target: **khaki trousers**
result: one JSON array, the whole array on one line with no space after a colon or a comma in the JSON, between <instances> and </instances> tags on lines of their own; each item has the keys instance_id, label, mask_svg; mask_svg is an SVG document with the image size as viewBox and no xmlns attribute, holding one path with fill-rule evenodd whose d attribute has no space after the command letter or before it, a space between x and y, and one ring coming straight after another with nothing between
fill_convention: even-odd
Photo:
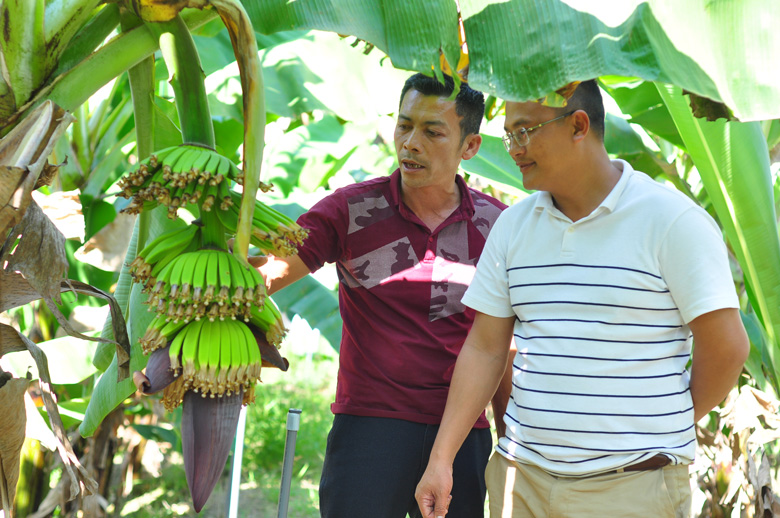
<instances>
[{"instance_id":1,"label":"khaki trousers","mask_svg":"<svg viewBox=\"0 0 780 518\"><path fill-rule=\"evenodd\" d=\"M691 506L691 491L687 465L670 465L657 470L613 473L582 478L556 477L535 466L513 462L494 451L486 470L486 481L488 490L491 518L598 518L617 517L689 518Z\"/></svg>"}]
</instances>

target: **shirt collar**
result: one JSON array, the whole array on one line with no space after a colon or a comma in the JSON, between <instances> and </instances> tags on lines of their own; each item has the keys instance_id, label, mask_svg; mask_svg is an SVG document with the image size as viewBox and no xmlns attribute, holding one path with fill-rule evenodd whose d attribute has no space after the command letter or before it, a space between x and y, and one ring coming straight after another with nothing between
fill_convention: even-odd
<instances>
[{"instance_id":1,"label":"shirt collar","mask_svg":"<svg viewBox=\"0 0 780 518\"><path fill-rule=\"evenodd\" d=\"M469 189L465 181L460 175L456 175L455 181L460 191L461 197L460 207L457 212L465 215L468 219L472 218L475 212L474 202ZM401 178L400 167L391 174L390 181L390 187L391 201L394 206L398 208L402 207L401 188Z\"/></svg>"},{"instance_id":2,"label":"shirt collar","mask_svg":"<svg viewBox=\"0 0 780 518\"><path fill-rule=\"evenodd\" d=\"M624 160L620 159L611 160L613 165L623 172L618 181L611 191L593 211L590 215L582 219L587 219L601 212L607 211L612 212L617 205L623 192L624 192L630 178L634 171L631 165ZM555 207L550 192L540 191L535 202L534 210L538 211L547 210L557 214L561 212Z\"/></svg>"}]
</instances>

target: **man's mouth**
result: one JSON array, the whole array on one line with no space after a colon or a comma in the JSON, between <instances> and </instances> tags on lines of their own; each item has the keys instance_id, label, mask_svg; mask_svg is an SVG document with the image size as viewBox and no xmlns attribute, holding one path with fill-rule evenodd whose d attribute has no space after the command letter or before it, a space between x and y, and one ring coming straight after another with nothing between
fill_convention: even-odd
<instances>
[{"instance_id":1,"label":"man's mouth","mask_svg":"<svg viewBox=\"0 0 780 518\"><path fill-rule=\"evenodd\" d=\"M402 167L407 170L412 170L410 171L418 170L424 168L424 166L417 162L409 159L402 159L401 162Z\"/></svg>"},{"instance_id":2,"label":"man's mouth","mask_svg":"<svg viewBox=\"0 0 780 518\"><path fill-rule=\"evenodd\" d=\"M531 161L527 162L516 162L516 165L520 168L521 172L524 172L529 168L535 164L535 162Z\"/></svg>"}]
</instances>

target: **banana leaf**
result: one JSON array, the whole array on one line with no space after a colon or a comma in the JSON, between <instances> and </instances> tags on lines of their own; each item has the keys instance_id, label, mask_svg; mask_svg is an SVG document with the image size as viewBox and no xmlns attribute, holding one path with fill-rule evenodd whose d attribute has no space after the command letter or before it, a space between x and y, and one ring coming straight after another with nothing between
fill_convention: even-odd
<instances>
[{"instance_id":1,"label":"banana leaf","mask_svg":"<svg viewBox=\"0 0 780 518\"><path fill-rule=\"evenodd\" d=\"M286 0L242 0L255 29L264 34L295 29L318 29L357 37L377 47L389 55L395 67L408 70L431 71L440 67L440 52L444 53L450 63L457 63L460 52L457 3L453 0L427 0L423 2L410 2L406 0L385 0L379 3L360 0L300 0L293 2Z\"/></svg>"},{"instance_id":2,"label":"banana leaf","mask_svg":"<svg viewBox=\"0 0 780 518\"><path fill-rule=\"evenodd\" d=\"M319 330L321 334L328 342L332 348L338 352L340 348L342 325L338 304L338 295L310 276L306 276L292 285L273 295L273 299L278 305L281 311L290 318L296 314L307 321L311 328Z\"/></svg>"},{"instance_id":3,"label":"banana leaf","mask_svg":"<svg viewBox=\"0 0 780 518\"><path fill-rule=\"evenodd\" d=\"M125 399L134 393L136 389L130 376L117 384L117 357L113 355L113 359L97 382L94 393L86 410L84 419L80 426L79 431L83 437L91 436L106 416L112 411ZM146 294L141 293L141 285L133 283L131 287L128 302L128 306L135 309L129 312L127 319L127 327L131 345L130 362L130 372L141 370L145 367L148 357L143 354L138 340L142 336L155 314L154 312L146 311L147 306L142 303L146 300ZM163 233L185 225L182 220L171 220L164 216L167 212L165 207L159 207L151 213L149 235L150 240ZM104 353L99 361L104 363L107 358Z\"/></svg>"},{"instance_id":4,"label":"banana leaf","mask_svg":"<svg viewBox=\"0 0 780 518\"><path fill-rule=\"evenodd\" d=\"M699 0L627 0L620 2L589 2L582 0L432 0L421 2L386 0L378 4L356 0L242 0L256 30L265 34L278 31L305 28L353 35L366 40L388 54L395 67L431 73L439 67L441 49L451 64L457 62L458 42L457 5L462 16L470 62L468 80L473 87L511 101L535 99L575 80L610 75L621 75L674 84L694 93L726 104L741 121L780 118L780 69L775 64L780 42L780 3L757 0L706 2Z\"/></svg>"},{"instance_id":5,"label":"banana leaf","mask_svg":"<svg viewBox=\"0 0 780 518\"><path fill-rule=\"evenodd\" d=\"M694 162L723 228L728 242L735 254L743 271L750 301L753 308L766 331L771 370L776 380L780 371L780 243L767 144L759 123L711 122L695 118L689 108L687 99L677 87L658 85L658 89Z\"/></svg>"},{"instance_id":6,"label":"banana leaf","mask_svg":"<svg viewBox=\"0 0 780 518\"><path fill-rule=\"evenodd\" d=\"M511 157L507 152L500 138L483 134L480 148L477 154L470 159L461 162L460 167L466 172L477 175L491 181L491 184L500 184L507 187L505 191L518 195L523 195L528 192L523 188L522 177L518 168Z\"/></svg>"}]
</instances>

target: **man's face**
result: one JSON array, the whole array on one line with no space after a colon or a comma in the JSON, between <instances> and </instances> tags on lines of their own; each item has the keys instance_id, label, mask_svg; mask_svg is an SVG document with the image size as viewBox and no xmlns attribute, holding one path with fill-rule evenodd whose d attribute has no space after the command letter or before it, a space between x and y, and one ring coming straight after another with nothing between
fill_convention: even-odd
<instances>
[{"instance_id":1,"label":"man's face","mask_svg":"<svg viewBox=\"0 0 780 518\"><path fill-rule=\"evenodd\" d=\"M561 153L565 153L566 135L566 122L569 118L564 118L559 121L555 121L529 132L530 142L525 146L519 146L514 142L509 151L510 155L521 170L524 188L531 190L543 190L553 192L560 186L561 182L567 180L561 175L563 162ZM506 102L506 118L504 128L507 132L515 131L522 127L529 128L546 121L553 119L559 115L555 110L537 103L531 102L520 103L514 102Z\"/></svg>"},{"instance_id":2,"label":"man's face","mask_svg":"<svg viewBox=\"0 0 780 518\"><path fill-rule=\"evenodd\" d=\"M405 95L400 108L394 135L394 140L404 188L415 188L439 185L451 187L461 159L470 157L467 152L472 136L467 138L461 143L460 118L455 111L455 102L436 96L425 96L412 88Z\"/></svg>"}]
</instances>

